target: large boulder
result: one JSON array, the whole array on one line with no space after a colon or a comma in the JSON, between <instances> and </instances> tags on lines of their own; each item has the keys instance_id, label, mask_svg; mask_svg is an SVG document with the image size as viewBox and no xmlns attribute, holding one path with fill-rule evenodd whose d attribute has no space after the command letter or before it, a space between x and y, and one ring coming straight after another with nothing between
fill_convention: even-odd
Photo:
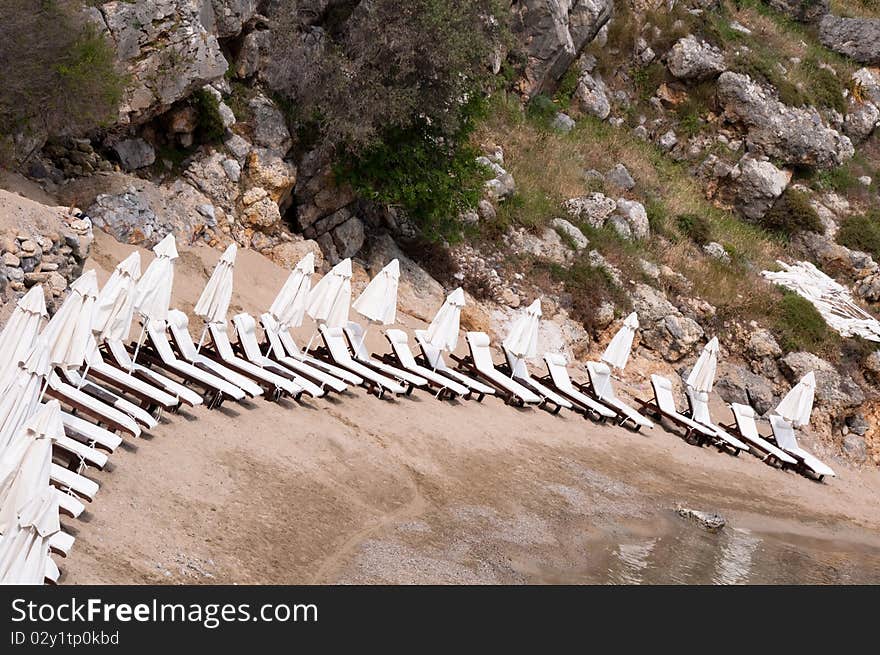
<instances>
[{"instance_id":1,"label":"large boulder","mask_svg":"<svg viewBox=\"0 0 880 655\"><path fill-rule=\"evenodd\" d=\"M258 4L257 0L211 0L216 21L216 33L219 38L227 38L236 36L241 33L243 26L255 15Z\"/></svg>"},{"instance_id":2,"label":"large boulder","mask_svg":"<svg viewBox=\"0 0 880 655\"><path fill-rule=\"evenodd\" d=\"M580 78L576 90L575 95L579 102L581 109L586 113L602 120L607 119L611 112L611 105L608 95L608 91L604 82L598 74L594 75L588 72L584 72Z\"/></svg>"},{"instance_id":3,"label":"large boulder","mask_svg":"<svg viewBox=\"0 0 880 655\"><path fill-rule=\"evenodd\" d=\"M719 49L705 42L699 40L692 35L688 35L675 43L667 56L667 65L672 75L680 79L698 81L717 76L726 70L723 52Z\"/></svg>"},{"instance_id":4,"label":"large boulder","mask_svg":"<svg viewBox=\"0 0 880 655\"><path fill-rule=\"evenodd\" d=\"M371 276L376 274L393 259L397 259L400 266L400 280L398 288L398 305L401 311L422 321L430 322L446 298L444 288L422 268L405 255L388 234L382 234L374 239L370 245L367 261L367 269Z\"/></svg>"},{"instance_id":5,"label":"large boulder","mask_svg":"<svg viewBox=\"0 0 880 655\"><path fill-rule=\"evenodd\" d=\"M735 207L742 215L751 220L759 220L783 193L791 179L791 172L779 169L770 161L757 159L749 155L745 155L731 172L731 177L734 181Z\"/></svg>"},{"instance_id":6,"label":"large boulder","mask_svg":"<svg viewBox=\"0 0 880 655\"><path fill-rule=\"evenodd\" d=\"M152 0L148 2L115 1L103 3L99 8L102 18L131 82L124 95L119 118L119 123L141 123L169 108L173 103L186 97L196 89L223 76L228 67L215 33L215 18L211 3L200 0Z\"/></svg>"},{"instance_id":7,"label":"large boulder","mask_svg":"<svg viewBox=\"0 0 880 655\"><path fill-rule=\"evenodd\" d=\"M839 17L829 14L823 17L819 24L819 37L823 44L830 49L865 64L880 64L880 19Z\"/></svg>"},{"instance_id":8,"label":"large boulder","mask_svg":"<svg viewBox=\"0 0 880 655\"><path fill-rule=\"evenodd\" d=\"M743 366L726 362L720 362L718 369L714 389L725 402L749 405L762 415L766 414L777 404L778 400L774 393L772 383L765 378L752 372Z\"/></svg>"},{"instance_id":9,"label":"large boulder","mask_svg":"<svg viewBox=\"0 0 880 655\"><path fill-rule=\"evenodd\" d=\"M641 336L641 345L658 353L669 362L676 362L691 353L704 336L704 331L696 321L683 315L666 297L662 292L645 284L637 284L631 295L633 306L637 313L642 327Z\"/></svg>"},{"instance_id":10,"label":"large boulder","mask_svg":"<svg viewBox=\"0 0 880 655\"><path fill-rule=\"evenodd\" d=\"M823 168L833 168L850 159L855 152L851 140L829 126L814 108L794 108L780 102L776 96L746 75L726 71L719 77L717 92L718 101L724 108L724 116L729 122L743 125L748 131L747 138L751 145L773 159L789 165L807 165Z\"/></svg>"},{"instance_id":11,"label":"large boulder","mask_svg":"<svg viewBox=\"0 0 880 655\"><path fill-rule=\"evenodd\" d=\"M284 115L270 99L261 94L249 101L249 107L252 117L250 122L253 129L253 142L265 147L283 156L293 143Z\"/></svg>"},{"instance_id":12,"label":"large boulder","mask_svg":"<svg viewBox=\"0 0 880 655\"><path fill-rule=\"evenodd\" d=\"M613 0L526 0L513 4L514 19L513 28L517 39L521 44L527 58L522 91L528 96L551 91L586 45L592 41L611 16L613 9Z\"/></svg>"},{"instance_id":13,"label":"large boulder","mask_svg":"<svg viewBox=\"0 0 880 655\"><path fill-rule=\"evenodd\" d=\"M795 384L805 375L811 371L815 373L816 380L815 401L817 405L837 412L860 406L865 400L865 395L861 388L848 376L841 375L834 365L810 353L804 352L794 352L783 357L780 362L782 371L791 384Z\"/></svg>"},{"instance_id":14,"label":"large boulder","mask_svg":"<svg viewBox=\"0 0 880 655\"><path fill-rule=\"evenodd\" d=\"M650 229L646 208L640 202L623 198L618 198L616 206L617 212L621 216L628 226L633 238L640 241L649 237Z\"/></svg>"},{"instance_id":15,"label":"large boulder","mask_svg":"<svg viewBox=\"0 0 880 655\"><path fill-rule=\"evenodd\" d=\"M601 228L617 208L617 201L599 192L594 192L587 195L570 199L564 202L564 208L572 218L585 222L595 228Z\"/></svg>"},{"instance_id":16,"label":"large boulder","mask_svg":"<svg viewBox=\"0 0 880 655\"><path fill-rule=\"evenodd\" d=\"M799 22L810 23L814 22L826 15L829 11L829 0L765 0L773 9L790 17Z\"/></svg>"}]
</instances>

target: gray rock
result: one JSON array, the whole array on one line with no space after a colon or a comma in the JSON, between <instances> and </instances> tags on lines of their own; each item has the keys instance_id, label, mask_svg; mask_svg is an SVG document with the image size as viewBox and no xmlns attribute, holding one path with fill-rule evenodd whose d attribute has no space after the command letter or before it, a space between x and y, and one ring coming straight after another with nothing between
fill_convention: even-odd
<instances>
[{"instance_id":1,"label":"gray rock","mask_svg":"<svg viewBox=\"0 0 880 655\"><path fill-rule=\"evenodd\" d=\"M614 0L524 0L513 5L513 32L526 54L526 66L523 92L528 96L550 91L569 68L587 44L591 42L611 17Z\"/></svg>"},{"instance_id":2,"label":"gray rock","mask_svg":"<svg viewBox=\"0 0 880 655\"><path fill-rule=\"evenodd\" d=\"M617 199L616 209L626 222L629 227L633 237L637 240L642 240L647 238L650 233L650 227L645 207L640 202L630 200L623 198Z\"/></svg>"},{"instance_id":3,"label":"gray rock","mask_svg":"<svg viewBox=\"0 0 880 655\"><path fill-rule=\"evenodd\" d=\"M745 155L730 174L734 180L736 208L743 216L752 220L759 220L782 194L787 186L791 178L791 173L778 168L769 161L756 159L750 155Z\"/></svg>"},{"instance_id":4,"label":"gray rock","mask_svg":"<svg viewBox=\"0 0 880 655\"><path fill-rule=\"evenodd\" d=\"M618 236L625 240L632 240L634 236L630 225L625 218L618 214L614 214L608 219L606 224L610 226Z\"/></svg>"},{"instance_id":5,"label":"gray rock","mask_svg":"<svg viewBox=\"0 0 880 655\"><path fill-rule=\"evenodd\" d=\"M557 131L564 133L570 132L576 125L575 121L568 115L562 112L556 114L551 126Z\"/></svg>"},{"instance_id":6,"label":"gray rock","mask_svg":"<svg viewBox=\"0 0 880 655\"><path fill-rule=\"evenodd\" d=\"M703 252L708 256L725 264L729 264L731 260L730 256L722 244L715 242L709 242L702 247Z\"/></svg>"},{"instance_id":7,"label":"gray rock","mask_svg":"<svg viewBox=\"0 0 880 655\"><path fill-rule=\"evenodd\" d=\"M589 73L583 73L578 83L575 95L579 102L581 108L584 112L604 121L611 114L611 105L607 95L607 88L599 75L594 76Z\"/></svg>"},{"instance_id":8,"label":"gray rock","mask_svg":"<svg viewBox=\"0 0 880 655\"><path fill-rule=\"evenodd\" d=\"M605 174L604 179L606 182L617 187L622 190L629 191L635 187L635 181L628 170L624 165L620 163L616 165Z\"/></svg>"},{"instance_id":9,"label":"gray rock","mask_svg":"<svg viewBox=\"0 0 880 655\"><path fill-rule=\"evenodd\" d=\"M880 73L874 68L861 68L852 75L854 94L858 96L863 100L872 103L877 106L880 106Z\"/></svg>"},{"instance_id":10,"label":"gray rock","mask_svg":"<svg viewBox=\"0 0 880 655\"><path fill-rule=\"evenodd\" d=\"M564 208L573 219L585 221L594 228L601 228L618 207L616 201L597 191L584 196L570 199L564 202Z\"/></svg>"},{"instance_id":11,"label":"gray rock","mask_svg":"<svg viewBox=\"0 0 880 655\"><path fill-rule=\"evenodd\" d=\"M489 197L495 201L499 201L508 198L514 194L516 190L515 180L512 175L505 170L501 164L485 156L477 157L477 162L488 169L494 177L488 180L484 186Z\"/></svg>"},{"instance_id":12,"label":"gray rock","mask_svg":"<svg viewBox=\"0 0 880 655\"><path fill-rule=\"evenodd\" d=\"M561 218L557 218L552 220L550 225L559 232L563 233L572 243L578 251L588 247L589 241L580 229L565 219Z\"/></svg>"},{"instance_id":13,"label":"gray rock","mask_svg":"<svg viewBox=\"0 0 880 655\"><path fill-rule=\"evenodd\" d=\"M493 204L489 201L485 199L481 199L478 203L478 216L484 220L490 221L496 219L496 210Z\"/></svg>"},{"instance_id":14,"label":"gray rock","mask_svg":"<svg viewBox=\"0 0 880 655\"><path fill-rule=\"evenodd\" d=\"M358 217L352 217L347 221L338 226L333 232L333 240L335 244L338 255L341 259L352 257L359 252L365 241L365 231L363 222Z\"/></svg>"},{"instance_id":15,"label":"gray rock","mask_svg":"<svg viewBox=\"0 0 880 655\"><path fill-rule=\"evenodd\" d=\"M773 9L790 17L799 22L810 23L814 22L821 18L829 12L829 0L767 0L767 2Z\"/></svg>"},{"instance_id":16,"label":"gray rock","mask_svg":"<svg viewBox=\"0 0 880 655\"><path fill-rule=\"evenodd\" d=\"M864 392L849 376L842 376L834 365L810 353L804 352L795 352L787 355L780 360L781 370L792 384L797 383L806 374L813 371L816 377L815 401L817 405L836 411L860 406L865 400Z\"/></svg>"},{"instance_id":17,"label":"gray rock","mask_svg":"<svg viewBox=\"0 0 880 655\"><path fill-rule=\"evenodd\" d=\"M237 160L233 159L227 159L223 161L222 166L227 176L233 182L239 182L241 174L241 166Z\"/></svg>"},{"instance_id":18,"label":"gray rock","mask_svg":"<svg viewBox=\"0 0 880 655\"><path fill-rule=\"evenodd\" d=\"M704 336L704 331L694 320L686 317L671 303L662 292L646 284L636 284L631 296L634 309L638 312L639 320L642 327L642 345L656 352L669 362L676 362L691 353Z\"/></svg>"},{"instance_id":19,"label":"gray rock","mask_svg":"<svg viewBox=\"0 0 880 655\"><path fill-rule=\"evenodd\" d=\"M756 329L750 335L746 345L747 354L751 357L758 359L767 357L776 358L782 355L782 350L778 343L771 333L765 329Z\"/></svg>"},{"instance_id":20,"label":"gray rock","mask_svg":"<svg viewBox=\"0 0 880 655\"><path fill-rule=\"evenodd\" d=\"M115 144L113 148L119 159L123 169L130 171L152 165L156 161L156 156L154 148L142 138L125 139Z\"/></svg>"},{"instance_id":21,"label":"gray rock","mask_svg":"<svg viewBox=\"0 0 880 655\"><path fill-rule=\"evenodd\" d=\"M643 141L647 141L650 135L644 125L638 125L632 129L632 135Z\"/></svg>"},{"instance_id":22,"label":"gray rock","mask_svg":"<svg viewBox=\"0 0 880 655\"><path fill-rule=\"evenodd\" d=\"M249 108L252 113L253 141L257 144L270 149L283 156L289 149L292 144L292 140L283 114L271 100L260 94L249 102Z\"/></svg>"},{"instance_id":23,"label":"gray rock","mask_svg":"<svg viewBox=\"0 0 880 655\"><path fill-rule=\"evenodd\" d=\"M861 63L875 65L880 63L880 19L873 18L852 18L840 17L829 14L823 17L819 24L819 37L823 44L830 49L849 57Z\"/></svg>"},{"instance_id":24,"label":"gray rock","mask_svg":"<svg viewBox=\"0 0 880 655\"><path fill-rule=\"evenodd\" d=\"M851 140L830 127L814 108L794 108L784 104L748 76L726 71L719 77L717 95L719 102L724 108L724 116L730 122L744 125L748 130L748 141L767 155L788 164L807 165L823 168L832 168L840 165L854 156L854 149Z\"/></svg>"},{"instance_id":25,"label":"gray rock","mask_svg":"<svg viewBox=\"0 0 880 655\"><path fill-rule=\"evenodd\" d=\"M857 463L863 463L867 458L867 449L865 437L852 433L845 435L843 442L843 451L850 459Z\"/></svg>"},{"instance_id":26,"label":"gray rock","mask_svg":"<svg viewBox=\"0 0 880 655\"><path fill-rule=\"evenodd\" d=\"M711 533L718 533L726 524L725 520L720 514L695 510L685 507L679 506L675 509L678 515L693 522L702 527Z\"/></svg>"},{"instance_id":27,"label":"gray rock","mask_svg":"<svg viewBox=\"0 0 880 655\"><path fill-rule=\"evenodd\" d=\"M855 414L846 418L845 425L855 434L859 436L864 436L870 427L869 423L862 414Z\"/></svg>"},{"instance_id":28,"label":"gray rock","mask_svg":"<svg viewBox=\"0 0 880 655\"><path fill-rule=\"evenodd\" d=\"M667 65L671 73L679 79L699 81L714 77L724 72L726 68L722 51L706 42L700 41L691 34L678 40L667 55Z\"/></svg>"},{"instance_id":29,"label":"gray rock","mask_svg":"<svg viewBox=\"0 0 880 655\"><path fill-rule=\"evenodd\" d=\"M764 377L753 373L743 366L727 363L719 363L719 368L715 385L715 390L726 403L736 403L749 405L762 415L766 414L779 402L773 392L773 384Z\"/></svg>"},{"instance_id":30,"label":"gray rock","mask_svg":"<svg viewBox=\"0 0 880 655\"><path fill-rule=\"evenodd\" d=\"M669 130L660 137L658 141L658 144L661 149L665 151L669 151L673 149L677 144L678 140L677 136L673 130Z\"/></svg>"},{"instance_id":31,"label":"gray rock","mask_svg":"<svg viewBox=\"0 0 880 655\"><path fill-rule=\"evenodd\" d=\"M216 21L216 27L217 37L226 38L237 36L242 30L244 24L250 20L256 12L257 0L211 0Z\"/></svg>"},{"instance_id":32,"label":"gray rock","mask_svg":"<svg viewBox=\"0 0 880 655\"><path fill-rule=\"evenodd\" d=\"M849 105L849 110L845 117L844 126L845 133L855 142L859 143L865 140L869 137L880 122L880 109L872 102L867 100L860 102L851 99Z\"/></svg>"}]
</instances>

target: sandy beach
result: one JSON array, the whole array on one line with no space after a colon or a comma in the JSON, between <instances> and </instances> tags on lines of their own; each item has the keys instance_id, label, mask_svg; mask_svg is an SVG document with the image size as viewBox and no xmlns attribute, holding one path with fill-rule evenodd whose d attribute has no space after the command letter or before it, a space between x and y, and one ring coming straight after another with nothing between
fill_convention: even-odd
<instances>
[{"instance_id":1,"label":"sandy beach","mask_svg":"<svg viewBox=\"0 0 880 655\"><path fill-rule=\"evenodd\" d=\"M84 520L63 520L77 539L70 557L60 561L64 583L99 584L152 583L508 583L637 581L797 581L880 581L880 470L856 470L834 460L839 477L820 484L790 472L776 471L749 454L733 457L709 448L697 448L659 427L642 433L592 423L568 412L555 417L537 409L512 410L496 399L443 403L423 392L407 398L379 400L356 388L341 397L275 404L260 399L211 411L198 407L169 416L145 438L127 441L112 457L108 470L86 472L102 485ZM236 291L230 313L266 310L286 273L252 251L241 251L235 270ZM189 313L219 253L207 248L189 249L182 245L175 275L175 306ZM750 543L748 570L727 580L732 555L710 561L711 572L689 568L688 553L729 549ZM673 514L677 504L721 513L728 521L724 544ZM132 249L97 233L91 261L103 283L113 266ZM649 543L638 580L617 575ZM366 342L373 352L386 351L383 337L374 328ZM403 314L400 321L410 329L424 324ZM675 552L682 539L699 551ZM310 334L308 326L297 335L304 343ZM201 326L195 321L190 328L197 339ZM806 554L792 564L791 552Z\"/></svg>"}]
</instances>

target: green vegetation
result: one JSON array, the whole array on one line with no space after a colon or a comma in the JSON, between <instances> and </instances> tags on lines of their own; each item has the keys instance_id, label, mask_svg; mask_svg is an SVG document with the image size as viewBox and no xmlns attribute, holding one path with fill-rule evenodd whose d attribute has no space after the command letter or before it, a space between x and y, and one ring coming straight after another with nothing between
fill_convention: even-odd
<instances>
[{"instance_id":1,"label":"green vegetation","mask_svg":"<svg viewBox=\"0 0 880 655\"><path fill-rule=\"evenodd\" d=\"M770 209L765 214L760 221L761 225L768 230L786 236L791 236L802 231L822 232L822 223L816 211L809 203L808 197L804 193L789 187Z\"/></svg>"},{"instance_id":2,"label":"green vegetation","mask_svg":"<svg viewBox=\"0 0 880 655\"><path fill-rule=\"evenodd\" d=\"M5 0L0 5L0 124L0 138L11 135L21 130L54 134L82 131L98 126L113 116L122 96L126 79L116 71L113 48L93 25L83 22L68 4L49 0L35 3L31 0Z\"/></svg>"},{"instance_id":3,"label":"green vegetation","mask_svg":"<svg viewBox=\"0 0 880 655\"><path fill-rule=\"evenodd\" d=\"M213 94L203 89L199 89L191 95L190 102L196 111L197 119L197 130L200 142L220 142L225 134L225 129L222 117L219 110L219 101Z\"/></svg>"},{"instance_id":4,"label":"green vegetation","mask_svg":"<svg viewBox=\"0 0 880 655\"><path fill-rule=\"evenodd\" d=\"M866 215L852 215L845 219L840 226L837 236L838 243L851 249L868 253L875 259L880 259L880 213L876 210Z\"/></svg>"},{"instance_id":5,"label":"green vegetation","mask_svg":"<svg viewBox=\"0 0 880 655\"><path fill-rule=\"evenodd\" d=\"M712 239L712 231L711 224L704 216L696 214L683 214L676 217L676 224L680 232L692 240L696 244L701 246L709 243Z\"/></svg>"},{"instance_id":6,"label":"green vegetation","mask_svg":"<svg viewBox=\"0 0 880 655\"><path fill-rule=\"evenodd\" d=\"M805 351L820 354L833 350L839 340L834 332L829 329L825 321L813 305L806 299L794 293L786 292L775 307L775 332L781 346L786 352Z\"/></svg>"},{"instance_id":7,"label":"green vegetation","mask_svg":"<svg viewBox=\"0 0 880 655\"><path fill-rule=\"evenodd\" d=\"M587 330L594 332L598 327L595 322L597 309L606 301L621 309L631 309L630 300L624 291L618 287L604 269L592 266L582 257L569 266L554 264L547 265L552 280L563 284L565 291L571 295L572 303L569 313L573 319L582 323Z\"/></svg>"}]
</instances>

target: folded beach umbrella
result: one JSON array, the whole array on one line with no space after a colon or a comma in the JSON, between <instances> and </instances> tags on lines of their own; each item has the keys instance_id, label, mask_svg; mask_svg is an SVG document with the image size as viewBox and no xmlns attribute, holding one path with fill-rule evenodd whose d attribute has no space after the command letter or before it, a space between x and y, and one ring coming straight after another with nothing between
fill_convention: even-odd
<instances>
[{"instance_id":1,"label":"folded beach umbrella","mask_svg":"<svg viewBox=\"0 0 880 655\"><path fill-rule=\"evenodd\" d=\"M396 317L398 287L400 271L398 259L393 259L373 278L353 304L352 308L369 321L378 324L387 325L394 324Z\"/></svg>"},{"instance_id":2,"label":"folded beach umbrella","mask_svg":"<svg viewBox=\"0 0 880 655\"><path fill-rule=\"evenodd\" d=\"M304 318L311 288L311 279L314 272L314 255L310 251L298 263L288 277L269 309L269 313L279 326L279 331L300 326Z\"/></svg>"},{"instance_id":3,"label":"folded beach umbrella","mask_svg":"<svg viewBox=\"0 0 880 655\"><path fill-rule=\"evenodd\" d=\"M811 371L804 376L786 395L776 408L774 412L783 418L796 428L800 428L809 424L813 405L816 385L815 374Z\"/></svg>"},{"instance_id":4,"label":"folded beach umbrella","mask_svg":"<svg viewBox=\"0 0 880 655\"><path fill-rule=\"evenodd\" d=\"M697 392L710 393L712 389L716 372L719 347L719 343L717 337L713 337L704 348L689 375L685 384Z\"/></svg>"},{"instance_id":5,"label":"folded beach umbrella","mask_svg":"<svg viewBox=\"0 0 880 655\"><path fill-rule=\"evenodd\" d=\"M11 443L0 455L0 533L14 525L19 511L35 497L40 496L44 490L50 487L50 475L52 460L52 442L65 436L60 405L56 399L47 403L22 426Z\"/></svg>"},{"instance_id":6,"label":"folded beach umbrella","mask_svg":"<svg viewBox=\"0 0 880 655\"><path fill-rule=\"evenodd\" d=\"M31 348L40 330L41 321L47 314L43 289L41 285L35 285L19 300L0 334L0 394L6 389L17 373L18 365L24 358Z\"/></svg>"},{"instance_id":7,"label":"folded beach umbrella","mask_svg":"<svg viewBox=\"0 0 880 655\"><path fill-rule=\"evenodd\" d=\"M231 300L233 288L234 265L237 253L237 245L233 243L227 247L216 265L201 294L194 308L194 313L205 321L205 327L199 340L198 349L200 349L209 325L225 323L228 310Z\"/></svg>"},{"instance_id":8,"label":"folded beach umbrella","mask_svg":"<svg viewBox=\"0 0 880 655\"><path fill-rule=\"evenodd\" d=\"M632 312L625 320L622 327L614 336L601 357L600 360L613 368L621 369L625 368L631 351L634 335L639 326L638 318L636 312Z\"/></svg>"},{"instance_id":9,"label":"folded beach umbrella","mask_svg":"<svg viewBox=\"0 0 880 655\"><path fill-rule=\"evenodd\" d=\"M135 251L117 265L110 277L98 294L93 315L92 329L97 341L127 341L134 310L134 297L135 287L141 273L140 254Z\"/></svg>"},{"instance_id":10,"label":"folded beach umbrella","mask_svg":"<svg viewBox=\"0 0 880 655\"><path fill-rule=\"evenodd\" d=\"M19 510L16 520L0 537L0 584L37 585L43 584L47 570L50 566L50 538L61 530L59 515L59 503L57 494L47 486L40 495L34 497Z\"/></svg>"},{"instance_id":11,"label":"folded beach umbrella","mask_svg":"<svg viewBox=\"0 0 880 655\"><path fill-rule=\"evenodd\" d=\"M341 328L347 323L348 319L351 294L351 283L352 271L350 259L345 259L332 268L311 290L308 296L306 312L316 323L332 328Z\"/></svg>"},{"instance_id":12,"label":"folded beach umbrella","mask_svg":"<svg viewBox=\"0 0 880 655\"><path fill-rule=\"evenodd\" d=\"M174 235L170 233L152 249L156 256L138 281L135 288L134 311L140 315L142 320L142 327L132 359L132 369L136 360L143 338L147 323L151 321L163 322L167 321L173 285L174 261L178 256Z\"/></svg>"},{"instance_id":13,"label":"folded beach umbrella","mask_svg":"<svg viewBox=\"0 0 880 655\"><path fill-rule=\"evenodd\" d=\"M513 324L507 336L503 342L504 347L518 359L527 359L537 356L537 346L539 323L542 315L540 301L536 299L533 303L524 310Z\"/></svg>"},{"instance_id":14,"label":"folded beach umbrella","mask_svg":"<svg viewBox=\"0 0 880 655\"><path fill-rule=\"evenodd\" d=\"M427 329L426 336L428 342L436 348L442 351L454 351L458 343L460 323L460 313L465 304L465 294L460 286L449 294Z\"/></svg>"},{"instance_id":15,"label":"folded beach umbrella","mask_svg":"<svg viewBox=\"0 0 880 655\"><path fill-rule=\"evenodd\" d=\"M48 344L44 337L39 336L30 352L17 368L17 372L7 391L0 399L0 454L9 445L27 419L36 413L46 379L51 370Z\"/></svg>"},{"instance_id":16,"label":"folded beach umbrella","mask_svg":"<svg viewBox=\"0 0 880 655\"><path fill-rule=\"evenodd\" d=\"M64 368L78 369L84 364L90 338L92 334L92 318L98 291L97 278L95 270L89 270L74 281L70 288L70 292L61 307L49 321L41 333L46 340L49 348L49 358L52 365Z\"/></svg>"}]
</instances>

